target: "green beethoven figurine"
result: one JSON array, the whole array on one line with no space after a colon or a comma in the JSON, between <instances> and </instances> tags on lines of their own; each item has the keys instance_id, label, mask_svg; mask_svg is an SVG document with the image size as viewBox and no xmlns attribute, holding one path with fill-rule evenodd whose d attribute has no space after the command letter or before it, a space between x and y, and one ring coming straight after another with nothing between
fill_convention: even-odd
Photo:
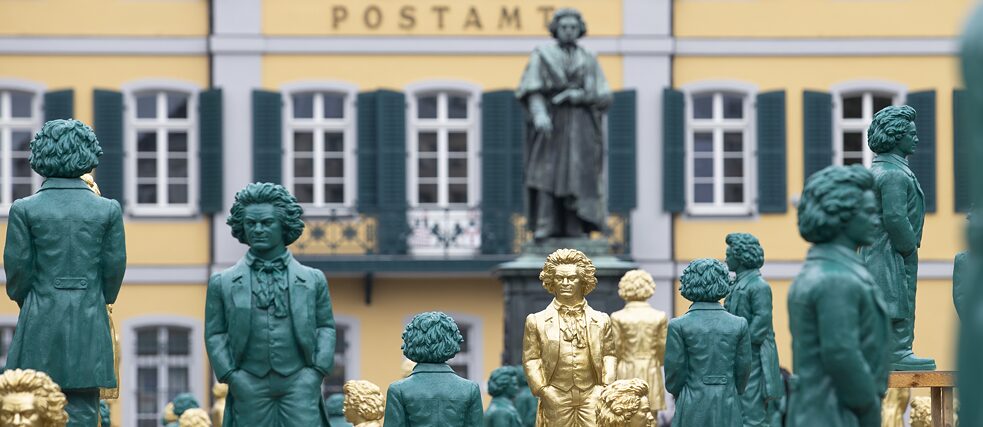
<instances>
[{"instance_id":1,"label":"green beethoven figurine","mask_svg":"<svg viewBox=\"0 0 983 427\"><path fill-rule=\"evenodd\" d=\"M918 250L922 236L925 214L924 194L916 177L909 167L907 157L914 154L918 141L915 123L916 112L911 106L888 106L876 113L868 130L868 146L876 154L870 169L874 177L874 193L879 203L882 227L873 243L861 249L861 255L883 296L893 331L893 346L892 370L900 371L921 370L934 370L936 366L934 360L915 356L912 349L913 344L918 261Z\"/></svg>"},{"instance_id":2,"label":"green beethoven figurine","mask_svg":"<svg viewBox=\"0 0 983 427\"><path fill-rule=\"evenodd\" d=\"M538 406L538 399L531 393L523 367L520 365L513 365L512 370L516 378L519 390L514 399L513 399L515 407L521 418L523 427L534 427L535 425Z\"/></svg>"},{"instance_id":3,"label":"green beethoven figurine","mask_svg":"<svg viewBox=\"0 0 983 427\"><path fill-rule=\"evenodd\" d=\"M764 262L764 251L756 237L746 233L731 233L726 238L726 263L729 269L736 274L736 280L724 304L725 309L730 313L743 318L748 321L752 353L751 372L746 389L741 398L743 413L744 427L769 426L768 402L778 399L785 393L779 366L772 319L772 293L770 285L763 279L760 270Z\"/></svg>"},{"instance_id":4,"label":"green beethoven figurine","mask_svg":"<svg viewBox=\"0 0 983 427\"><path fill-rule=\"evenodd\" d=\"M969 251L964 251L957 254L954 259L952 283L953 302L958 316L961 320L968 311L966 307L970 297L973 278L973 273L969 272L971 263ZM974 221L972 213L967 215L967 222L971 228Z\"/></svg>"},{"instance_id":5,"label":"green beethoven figurine","mask_svg":"<svg viewBox=\"0 0 983 427\"><path fill-rule=\"evenodd\" d=\"M801 237L812 244L802 269L791 286L788 301L793 350L793 372L787 417L789 425L800 427L879 427L881 423L881 402L886 392L890 364L891 340L889 321L875 281L857 252L857 248L875 242L880 223L874 189L874 176L860 165L850 166L832 166L819 171L808 180L798 206L798 226Z\"/></svg>"},{"instance_id":6,"label":"green beethoven figurine","mask_svg":"<svg viewBox=\"0 0 983 427\"><path fill-rule=\"evenodd\" d=\"M580 13L573 9L564 8L555 13L548 28L556 44L537 47L530 57L516 94L527 111L528 135L525 171L525 183L529 193L528 225L538 240L553 237L581 237L592 231L604 229L606 211L602 189L603 143L602 125L604 112L612 101L612 95L595 55L577 44L577 40L586 34L586 25Z\"/></svg>"},{"instance_id":7,"label":"green beethoven figurine","mask_svg":"<svg viewBox=\"0 0 983 427\"><path fill-rule=\"evenodd\" d=\"M522 427L522 420L512 401L518 393L519 389L513 367L505 366L495 369L490 375L487 386L488 393L492 398L484 415L484 427Z\"/></svg>"},{"instance_id":8,"label":"green beethoven figurine","mask_svg":"<svg viewBox=\"0 0 983 427\"><path fill-rule=\"evenodd\" d=\"M114 303L121 288L126 262L124 229L119 202L96 195L80 177L97 166L103 152L92 129L77 120L54 120L46 123L31 142L30 166L46 179L36 194L13 202L9 212L4 260L7 294L21 309L8 354L6 369L32 369L45 372L61 387L68 400L69 426L94 426L98 423L99 389L116 387L112 338L106 305Z\"/></svg>"},{"instance_id":9,"label":"green beethoven figurine","mask_svg":"<svg viewBox=\"0 0 983 427\"><path fill-rule=\"evenodd\" d=\"M344 395L340 393L336 393L329 396L325 401L325 407L328 415L329 427L352 427L353 425L346 420L344 413Z\"/></svg>"},{"instance_id":10,"label":"green beethoven figurine","mask_svg":"<svg viewBox=\"0 0 983 427\"><path fill-rule=\"evenodd\" d=\"M227 221L235 238L249 246L248 252L236 265L210 278L206 295L205 338L209 360L217 378L230 385L223 425L250 427L328 426L321 393L322 380L333 366L336 335L328 286L322 271L303 266L293 258L286 246L298 239L304 228L301 207L290 193L280 185L268 183L252 183L237 193Z\"/></svg>"},{"instance_id":11,"label":"green beethoven figurine","mask_svg":"<svg viewBox=\"0 0 983 427\"><path fill-rule=\"evenodd\" d=\"M744 392L751 368L752 356L748 324L745 319L728 313L718 302L728 294L730 285L727 267L720 261L706 258L693 261L684 270L680 279L682 296L693 303L686 314L669 321L665 358L666 388L675 398L675 415L672 421L673 427L742 427L742 407L739 395Z\"/></svg>"},{"instance_id":12,"label":"green beethoven figurine","mask_svg":"<svg viewBox=\"0 0 983 427\"><path fill-rule=\"evenodd\" d=\"M447 427L474 427L482 425L483 417L481 394L477 384L458 376L446 362L460 352L463 338L457 325L451 317L441 312L425 312L415 316L404 329L402 351L407 358L417 363L409 377L394 382L388 388L385 410L384 427L436 426Z\"/></svg>"}]
</instances>

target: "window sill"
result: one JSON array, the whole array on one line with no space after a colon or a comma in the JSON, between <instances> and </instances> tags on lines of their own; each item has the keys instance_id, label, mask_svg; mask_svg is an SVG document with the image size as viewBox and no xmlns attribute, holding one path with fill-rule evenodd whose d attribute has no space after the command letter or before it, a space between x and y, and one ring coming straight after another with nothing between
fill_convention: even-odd
<instances>
[{"instance_id":1,"label":"window sill","mask_svg":"<svg viewBox=\"0 0 983 427\"><path fill-rule=\"evenodd\" d=\"M133 219L169 219L173 218L180 219L190 219L198 216L198 212L193 207L157 207L135 206L131 205L124 208L124 215Z\"/></svg>"},{"instance_id":2,"label":"window sill","mask_svg":"<svg viewBox=\"0 0 983 427\"><path fill-rule=\"evenodd\" d=\"M686 218L753 218L756 214L749 206L687 206L685 213Z\"/></svg>"},{"instance_id":3,"label":"window sill","mask_svg":"<svg viewBox=\"0 0 983 427\"><path fill-rule=\"evenodd\" d=\"M304 211L303 216L306 220L308 218L312 219L333 218L340 217L344 218L357 216L358 214L357 210L351 206L316 206L300 204Z\"/></svg>"}]
</instances>

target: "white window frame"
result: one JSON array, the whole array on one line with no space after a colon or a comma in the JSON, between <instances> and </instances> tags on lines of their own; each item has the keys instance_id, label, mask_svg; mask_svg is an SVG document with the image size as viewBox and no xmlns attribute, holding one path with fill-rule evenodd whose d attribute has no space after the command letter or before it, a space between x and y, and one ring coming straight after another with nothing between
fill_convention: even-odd
<instances>
[{"instance_id":1,"label":"white window frame","mask_svg":"<svg viewBox=\"0 0 983 427\"><path fill-rule=\"evenodd\" d=\"M360 379L361 375L360 363L361 359L361 323L359 319L352 316L340 315L334 314L335 325L342 325L347 328L347 336L348 346L343 358L344 359L346 368L344 377L345 381Z\"/></svg>"},{"instance_id":2,"label":"white window frame","mask_svg":"<svg viewBox=\"0 0 983 427\"><path fill-rule=\"evenodd\" d=\"M696 216L745 216L754 214L757 196L755 157L757 145L755 129L756 121L756 97L759 87L745 82L725 80L693 82L679 88L685 94L685 180L686 214ZM723 139L722 134L724 130L743 130L744 199L742 203L723 203L723 182L716 182L723 179L723 156L714 155L714 183L715 187L714 204L694 204L693 137L694 130L708 130L714 132L714 153L723 152ZM736 93L744 96L743 117L739 123L723 123L722 103L717 100L723 93ZM693 96L711 92L715 94L713 119L693 119Z\"/></svg>"},{"instance_id":3,"label":"white window frame","mask_svg":"<svg viewBox=\"0 0 983 427\"><path fill-rule=\"evenodd\" d=\"M190 391L198 402L209 402L211 397L205 394L205 386L210 378L205 374L204 363L206 357L202 338L204 333L200 320L188 317L161 315L151 315L131 318L122 322L122 330L120 346L124 362L121 367L121 388L120 392L123 412L123 425L130 426L137 426L137 401L136 396L137 372L138 366L136 362L137 329L147 327L177 327L190 329L189 378Z\"/></svg>"},{"instance_id":4,"label":"white window frame","mask_svg":"<svg viewBox=\"0 0 983 427\"><path fill-rule=\"evenodd\" d=\"M305 215L349 214L354 212L357 195L357 119L358 121L356 106L358 85L341 81L306 81L286 84L280 87L284 105L283 112L283 154L282 166L283 174L282 178L286 188L292 192L294 184L293 167L293 130L309 130L314 131L315 160L314 165L314 203L304 203ZM343 132L344 146L343 156L344 164L344 199L342 204L323 202L323 131L339 131ZM304 92L331 92L344 94L344 119L318 119L322 115L323 103L315 101L315 119L294 119L292 95Z\"/></svg>"},{"instance_id":5,"label":"white window frame","mask_svg":"<svg viewBox=\"0 0 983 427\"><path fill-rule=\"evenodd\" d=\"M867 143L867 129L870 125L876 111L873 111L872 95L891 96L893 105L904 104L907 93L907 86L896 82L865 80L854 80L833 85L830 89L833 102L833 122L834 132L832 165L844 165L843 131L858 131L862 133L863 162L864 167L870 167L874 156ZM862 119L843 119L843 97L856 95L862 93Z\"/></svg>"},{"instance_id":6,"label":"white window frame","mask_svg":"<svg viewBox=\"0 0 983 427\"><path fill-rule=\"evenodd\" d=\"M13 195L11 181L12 162L11 127L30 127L32 135L41 129L44 122L43 115L43 106L45 89L44 85L29 81L16 79L0 79L0 103L4 103L0 111L11 111L9 103L9 96L4 92L9 91L29 92L33 94L35 100L32 106L30 119L19 119L15 120L9 117L0 117L0 160L3 164L0 168L0 182L4 183L0 187L0 215L5 216L9 213L9 209L13 202ZM39 188L44 179L32 170L32 187L35 192Z\"/></svg>"},{"instance_id":7,"label":"white window frame","mask_svg":"<svg viewBox=\"0 0 983 427\"><path fill-rule=\"evenodd\" d=\"M192 216L197 213L199 205L199 143L198 98L201 88L191 83L169 80L142 80L126 84L121 87L124 98L124 164L126 212L134 216ZM175 119L176 123L158 120L153 126L158 131L157 180L157 205L148 205L137 204L137 165L136 136L139 128L145 127L144 123L137 124L136 113L136 94L150 91L172 91L188 93L188 117L186 121ZM160 155L163 149L161 134L169 130L186 130L188 135L188 203L184 205L166 204L168 181L160 180L161 174L167 174L167 155ZM159 96L157 107L159 113L166 110L166 105L162 105L164 97Z\"/></svg>"},{"instance_id":8,"label":"white window frame","mask_svg":"<svg viewBox=\"0 0 983 427\"><path fill-rule=\"evenodd\" d=\"M481 140L481 112L480 108L481 87L475 83L453 80L432 80L408 85L404 89L407 97L407 193L410 207L422 209L438 209L465 210L481 206L481 168L480 153L482 145ZM447 142L446 133L439 130L463 130L467 132L468 142L468 202L464 204L449 204L447 190ZM418 134L419 130L438 130L438 181L438 203L420 205L418 187ZM447 92L468 95L468 119L458 123L450 123L446 120L447 112ZM438 97L438 118L436 122L429 119L417 119L417 97L433 93L444 93Z\"/></svg>"}]
</instances>

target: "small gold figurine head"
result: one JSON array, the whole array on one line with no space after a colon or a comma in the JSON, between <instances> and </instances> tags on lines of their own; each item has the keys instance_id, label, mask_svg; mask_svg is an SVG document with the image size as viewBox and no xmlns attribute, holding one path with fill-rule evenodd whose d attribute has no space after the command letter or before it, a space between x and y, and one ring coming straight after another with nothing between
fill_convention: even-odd
<instances>
[{"instance_id":1,"label":"small gold figurine head","mask_svg":"<svg viewBox=\"0 0 983 427\"><path fill-rule=\"evenodd\" d=\"M596 288L597 280L595 276L596 268L591 261L583 252L573 249L559 249L548 256L539 277L547 291L563 303L565 299L570 303L577 303Z\"/></svg>"},{"instance_id":2,"label":"small gold figurine head","mask_svg":"<svg viewBox=\"0 0 983 427\"><path fill-rule=\"evenodd\" d=\"M0 377L0 425L4 426L27 427L61 427L66 425L68 418L65 408L67 401L65 396L58 385L45 373L33 370L14 369L4 372Z\"/></svg>"},{"instance_id":3,"label":"small gold figurine head","mask_svg":"<svg viewBox=\"0 0 983 427\"><path fill-rule=\"evenodd\" d=\"M198 408L192 408L185 411L179 418L179 427L211 427L212 425L209 415L205 410Z\"/></svg>"},{"instance_id":4,"label":"small gold figurine head","mask_svg":"<svg viewBox=\"0 0 983 427\"><path fill-rule=\"evenodd\" d=\"M910 416L910 427L931 427L932 423L930 398L923 396L913 398L910 404L911 405Z\"/></svg>"},{"instance_id":5,"label":"small gold figurine head","mask_svg":"<svg viewBox=\"0 0 983 427\"><path fill-rule=\"evenodd\" d=\"M647 427L654 421L648 400L648 385L641 379L636 378L627 380L619 380L610 384L603 389L597 401L596 418L599 427Z\"/></svg>"},{"instance_id":6,"label":"small gold figurine head","mask_svg":"<svg viewBox=\"0 0 983 427\"><path fill-rule=\"evenodd\" d=\"M212 389L213 396L216 400L219 399L224 399L228 394L228 385L224 383L215 383Z\"/></svg>"},{"instance_id":7,"label":"small gold figurine head","mask_svg":"<svg viewBox=\"0 0 983 427\"><path fill-rule=\"evenodd\" d=\"M90 171L90 173L83 174L80 178L84 181L91 190L97 195L102 195L98 185L95 181L93 176Z\"/></svg>"},{"instance_id":8,"label":"small gold figurine head","mask_svg":"<svg viewBox=\"0 0 983 427\"><path fill-rule=\"evenodd\" d=\"M166 404L163 411L162 421L166 424L176 422L180 419L178 417L174 411L174 405L173 401Z\"/></svg>"},{"instance_id":9,"label":"small gold figurine head","mask_svg":"<svg viewBox=\"0 0 983 427\"><path fill-rule=\"evenodd\" d=\"M372 383L364 380L350 380L345 383L343 387L344 397L344 414L347 421L355 425L371 421L377 421L383 418L385 407L385 401L383 396L379 387Z\"/></svg>"},{"instance_id":10,"label":"small gold figurine head","mask_svg":"<svg viewBox=\"0 0 983 427\"><path fill-rule=\"evenodd\" d=\"M629 271L620 279L618 287L618 293L621 298L627 302L638 301L646 301L653 295L656 288L656 284L650 274L644 270L637 269Z\"/></svg>"}]
</instances>

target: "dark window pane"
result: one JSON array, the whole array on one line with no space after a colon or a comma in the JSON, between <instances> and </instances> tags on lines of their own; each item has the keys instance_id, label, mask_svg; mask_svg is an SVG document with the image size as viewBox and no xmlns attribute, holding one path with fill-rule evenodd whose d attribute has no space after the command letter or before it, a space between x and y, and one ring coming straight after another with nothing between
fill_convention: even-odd
<instances>
[{"instance_id":1,"label":"dark window pane","mask_svg":"<svg viewBox=\"0 0 983 427\"><path fill-rule=\"evenodd\" d=\"M709 132L694 132L694 152L713 152L713 134Z\"/></svg>"},{"instance_id":2,"label":"dark window pane","mask_svg":"<svg viewBox=\"0 0 983 427\"><path fill-rule=\"evenodd\" d=\"M30 177L32 172L28 159L23 157L16 157L11 159L12 165L12 177Z\"/></svg>"},{"instance_id":3,"label":"dark window pane","mask_svg":"<svg viewBox=\"0 0 983 427\"><path fill-rule=\"evenodd\" d=\"M713 184L694 184L694 203L713 203Z\"/></svg>"},{"instance_id":4,"label":"dark window pane","mask_svg":"<svg viewBox=\"0 0 983 427\"><path fill-rule=\"evenodd\" d=\"M335 177L337 178L344 177L344 160L340 158L325 158L324 161L324 177Z\"/></svg>"},{"instance_id":5,"label":"dark window pane","mask_svg":"<svg viewBox=\"0 0 983 427\"><path fill-rule=\"evenodd\" d=\"M467 159L451 158L453 159L448 159L448 173L449 177L456 178L466 178L468 175L468 163Z\"/></svg>"},{"instance_id":6,"label":"dark window pane","mask_svg":"<svg viewBox=\"0 0 983 427\"><path fill-rule=\"evenodd\" d=\"M168 388L167 399L171 400L179 394L189 392L189 379L188 368L172 366L168 368Z\"/></svg>"},{"instance_id":7,"label":"dark window pane","mask_svg":"<svg viewBox=\"0 0 983 427\"><path fill-rule=\"evenodd\" d=\"M136 117L142 119L154 119L157 115L157 93L144 93L135 95L136 101Z\"/></svg>"},{"instance_id":8,"label":"dark window pane","mask_svg":"<svg viewBox=\"0 0 983 427\"><path fill-rule=\"evenodd\" d=\"M175 119L184 119L188 118L188 100L189 98L187 94L178 92L167 92L166 96L168 113L168 118Z\"/></svg>"},{"instance_id":9,"label":"dark window pane","mask_svg":"<svg viewBox=\"0 0 983 427\"><path fill-rule=\"evenodd\" d=\"M294 152L313 152L314 148L313 133L309 132L294 132L293 136L294 138Z\"/></svg>"},{"instance_id":10,"label":"dark window pane","mask_svg":"<svg viewBox=\"0 0 983 427\"><path fill-rule=\"evenodd\" d=\"M137 161L137 177L151 178L155 178L157 175L157 158L138 158Z\"/></svg>"},{"instance_id":11,"label":"dark window pane","mask_svg":"<svg viewBox=\"0 0 983 427\"><path fill-rule=\"evenodd\" d=\"M324 203L344 203L344 188L343 184L326 184L324 187Z\"/></svg>"},{"instance_id":12,"label":"dark window pane","mask_svg":"<svg viewBox=\"0 0 983 427\"><path fill-rule=\"evenodd\" d=\"M314 160L311 158L295 158L293 162L294 166L294 171L293 175L296 177L314 177Z\"/></svg>"},{"instance_id":13,"label":"dark window pane","mask_svg":"<svg viewBox=\"0 0 983 427\"><path fill-rule=\"evenodd\" d=\"M422 158L418 160L418 177L431 178L437 177L437 159L427 158Z\"/></svg>"},{"instance_id":14,"label":"dark window pane","mask_svg":"<svg viewBox=\"0 0 983 427\"><path fill-rule=\"evenodd\" d=\"M707 94L698 94L692 96L693 106L693 119L711 119L713 112L713 96L712 92Z\"/></svg>"},{"instance_id":15,"label":"dark window pane","mask_svg":"<svg viewBox=\"0 0 983 427\"><path fill-rule=\"evenodd\" d=\"M313 203L314 199L313 194L313 184L294 184L294 195L297 199L299 203Z\"/></svg>"},{"instance_id":16,"label":"dark window pane","mask_svg":"<svg viewBox=\"0 0 983 427\"><path fill-rule=\"evenodd\" d=\"M437 132L419 132L418 137L418 152L437 152Z\"/></svg>"},{"instance_id":17,"label":"dark window pane","mask_svg":"<svg viewBox=\"0 0 983 427\"><path fill-rule=\"evenodd\" d=\"M33 94L29 92L17 91L10 91L11 111L11 118L30 118L32 115L32 102Z\"/></svg>"},{"instance_id":18,"label":"dark window pane","mask_svg":"<svg viewBox=\"0 0 983 427\"><path fill-rule=\"evenodd\" d=\"M724 132L724 152L741 152L743 149L743 133L739 132Z\"/></svg>"},{"instance_id":19,"label":"dark window pane","mask_svg":"<svg viewBox=\"0 0 983 427\"><path fill-rule=\"evenodd\" d=\"M30 142L32 138L32 133L27 130L14 130L11 132L12 138L12 143L11 148L13 151L30 152Z\"/></svg>"},{"instance_id":20,"label":"dark window pane","mask_svg":"<svg viewBox=\"0 0 983 427\"><path fill-rule=\"evenodd\" d=\"M30 196L33 192L32 184L12 184L12 196L14 200Z\"/></svg>"},{"instance_id":21,"label":"dark window pane","mask_svg":"<svg viewBox=\"0 0 983 427\"><path fill-rule=\"evenodd\" d=\"M325 376L322 388L322 392L329 394L341 393L343 390L343 385L345 381L345 368L344 363L340 364L336 361L329 376Z\"/></svg>"},{"instance_id":22,"label":"dark window pane","mask_svg":"<svg viewBox=\"0 0 983 427\"><path fill-rule=\"evenodd\" d=\"M335 348L336 352L336 355L343 354L347 352L349 343L348 338L349 329L347 325L336 324L336 344Z\"/></svg>"},{"instance_id":23,"label":"dark window pane","mask_svg":"<svg viewBox=\"0 0 983 427\"><path fill-rule=\"evenodd\" d=\"M174 178L184 178L188 177L188 159L179 158L173 159L168 159L168 176Z\"/></svg>"},{"instance_id":24,"label":"dark window pane","mask_svg":"<svg viewBox=\"0 0 983 427\"><path fill-rule=\"evenodd\" d=\"M344 140L343 133L339 132L324 132L324 150L327 152L342 152L344 149Z\"/></svg>"},{"instance_id":25,"label":"dark window pane","mask_svg":"<svg viewBox=\"0 0 983 427\"><path fill-rule=\"evenodd\" d=\"M155 419L140 419L137 424L137 427L157 427L159 422Z\"/></svg>"},{"instance_id":26,"label":"dark window pane","mask_svg":"<svg viewBox=\"0 0 983 427\"><path fill-rule=\"evenodd\" d=\"M467 96L448 96L448 115L450 119L465 119L468 117L467 104Z\"/></svg>"},{"instance_id":27,"label":"dark window pane","mask_svg":"<svg viewBox=\"0 0 983 427\"><path fill-rule=\"evenodd\" d=\"M874 95L872 98L873 109L872 113L876 114L876 113L885 108L893 103L892 97L888 96L884 96Z\"/></svg>"},{"instance_id":28,"label":"dark window pane","mask_svg":"<svg viewBox=\"0 0 983 427\"><path fill-rule=\"evenodd\" d=\"M740 203L744 201L743 188L744 188L743 184L724 184L724 203Z\"/></svg>"},{"instance_id":29,"label":"dark window pane","mask_svg":"<svg viewBox=\"0 0 983 427\"><path fill-rule=\"evenodd\" d=\"M448 152L468 152L467 132L448 132Z\"/></svg>"},{"instance_id":30,"label":"dark window pane","mask_svg":"<svg viewBox=\"0 0 983 427\"><path fill-rule=\"evenodd\" d=\"M843 165L847 166L855 164L863 165L863 158L861 157L845 157L843 161Z\"/></svg>"},{"instance_id":31,"label":"dark window pane","mask_svg":"<svg viewBox=\"0 0 983 427\"><path fill-rule=\"evenodd\" d=\"M437 203L437 184L420 184L418 187L418 199L419 203L424 204L430 204Z\"/></svg>"},{"instance_id":32,"label":"dark window pane","mask_svg":"<svg viewBox=\"0 0 983 427\"><path fill-rule=\"evenodd\" d=\"M423 119L437 119L437 95L429 95L427 96L420 96L417 103L418 113L417 117Z\"/></svg>"},{"instance_id":33,"label":"dark window pane","mask_svg":"<svg viewBox=\"0 0 983 427\"><path fill-rule=\"evenodd\" d=\"M468 203L468 193L467 184L449 184L448 189L448 199L449 203Z\"/></svg>"},{"instance_id":34,"label":"dark window pane","mask_svg":"<svg viewBox=\"0 0 983 427\"><path fill-rule=\"evenodd\" d=\"M137 355L154 355L158 354L159 345L158 342L158 332L157 328L152 327L148 328L141 328L137 330Z\"/></svg>"},{"instance_id":35,"label":"dark window pane","mask_svg":"<svg viewBox=\"0 0 983 427\"><path fill-rule=\"evenodd\" d=\"M157 203L157 189L156 184L139 184L137 187L137 203L142 204L153 204Z\"/></svg>"},{"instance_id":36,"label":"dark window pane","mask_svg":"<svg viewBox=\"0 0 983 427\"><path fill-rule=\"evenodd\" d=\"M142 132L138 132L137 137L137 152L156 152L157 142L157 136L155 131L144 131Z\"/></svg>"},{"instance_id":37,"label":"dark window pane","mask_svg":"<svg viewBox=\"0 0 983 427\"><path fill-rule=\"evenodd\" d=\"M324 117L331 119L339 119L344 118L344 95L336 93L325 93L321 96L323 97L323 103Z\"/></svg>"},{"instance_id":38,"label":"dark window pane","mask_svg":"<svg viewBox=\"0 0 983 427\"><path fill-rule=\"evenodd\" d=\"M843 150L846 152L863 152L863 137L862 132L843 132Z\"/></svg>"},{"instance_id":39,"label":"dark window pane","mask_svg":"<svg viewBox=\"0 0 983 427\"><path fill-rule=\"evenodd\" d=\"M168 202L171 204L188 204L188 184L168 184Z\"/></svg>"},{"instance_id":40,"label":"dark window pane","mask_svg":"<svg viewBox=\"0 0 983 427\"><path fill-rule=\"evenodd\" d=\"M743 118L743 96L736 94L725 94L722 96L723 100L723 113L725 119L739 119Z\"/></svg>"},{"instance_id":41,"label":"dark window pane","mask_svg":"<svg viewBox=\"0 0 983 427\"><path fill-rule=\"evenodd\" d=\"M461 349L460 353L468 353L470 346L469 337L470 339L471 325L469 324L462 324L455 321L461 334L464 341L461 344Z\"/></svg>"},{"instance_id":42,"label":"dark window pane","mask_svg":"<svg viewBox=\"0 0 983 427\"><path fill-rule=\"evenodd\" d=\"M842 100L842 118L863 118L862 99L862 94L857 94L859 95L844 96Z\"/></svg>"},{"instance_id":43,"label":"dark window pane","mask_svg":"<svg viewBox=\"0 0 983 427\"><path fill-rule=\"evenodd\" d=\"M725 158L724 161L724 177L743 177L743 159L737 158Z\"/></svg>"},{"instance_id":44,"label":"dark window pane","mask_svg":"<svg viewBox=\"0 0 983 427\"><path fill-rule=\"evenodd\" d=\"M292 94L293 110L293 118L308 119L313 118L314 93L307 92L305 93L298 93Z\"/></svg>"},{"instance_id":45,"label":"dark window pane","mask_svg":"<svg viewBox=\"0 0 983 427\"><path fill-rule=\"evenodd\" d=\"M713 159L705 158L695 158L694 161L694 177L713 177Z\"/></svg>"},{"instance_id":46,"label":"dark window pane","mask_svg":"<svg viewBox=\"0 0 983 427\"><path fill-rule=\"evenodd\" d=\"M167 150L171 153L188 153L188 136L186 132L180 131L175 132L173 131L168 133L168 145Z\"/></svg>"},{"instance_id":47,"label":"dark window pane","mask_svg":"<svg viewBox=\"0 0 983 427\"><path fill-rule=\"evenodd\" d=\"M143 413L158 413L157 403L158 381L156 367L139 367L137 373L138 412Z\"/></svg>"}]
</instances>

